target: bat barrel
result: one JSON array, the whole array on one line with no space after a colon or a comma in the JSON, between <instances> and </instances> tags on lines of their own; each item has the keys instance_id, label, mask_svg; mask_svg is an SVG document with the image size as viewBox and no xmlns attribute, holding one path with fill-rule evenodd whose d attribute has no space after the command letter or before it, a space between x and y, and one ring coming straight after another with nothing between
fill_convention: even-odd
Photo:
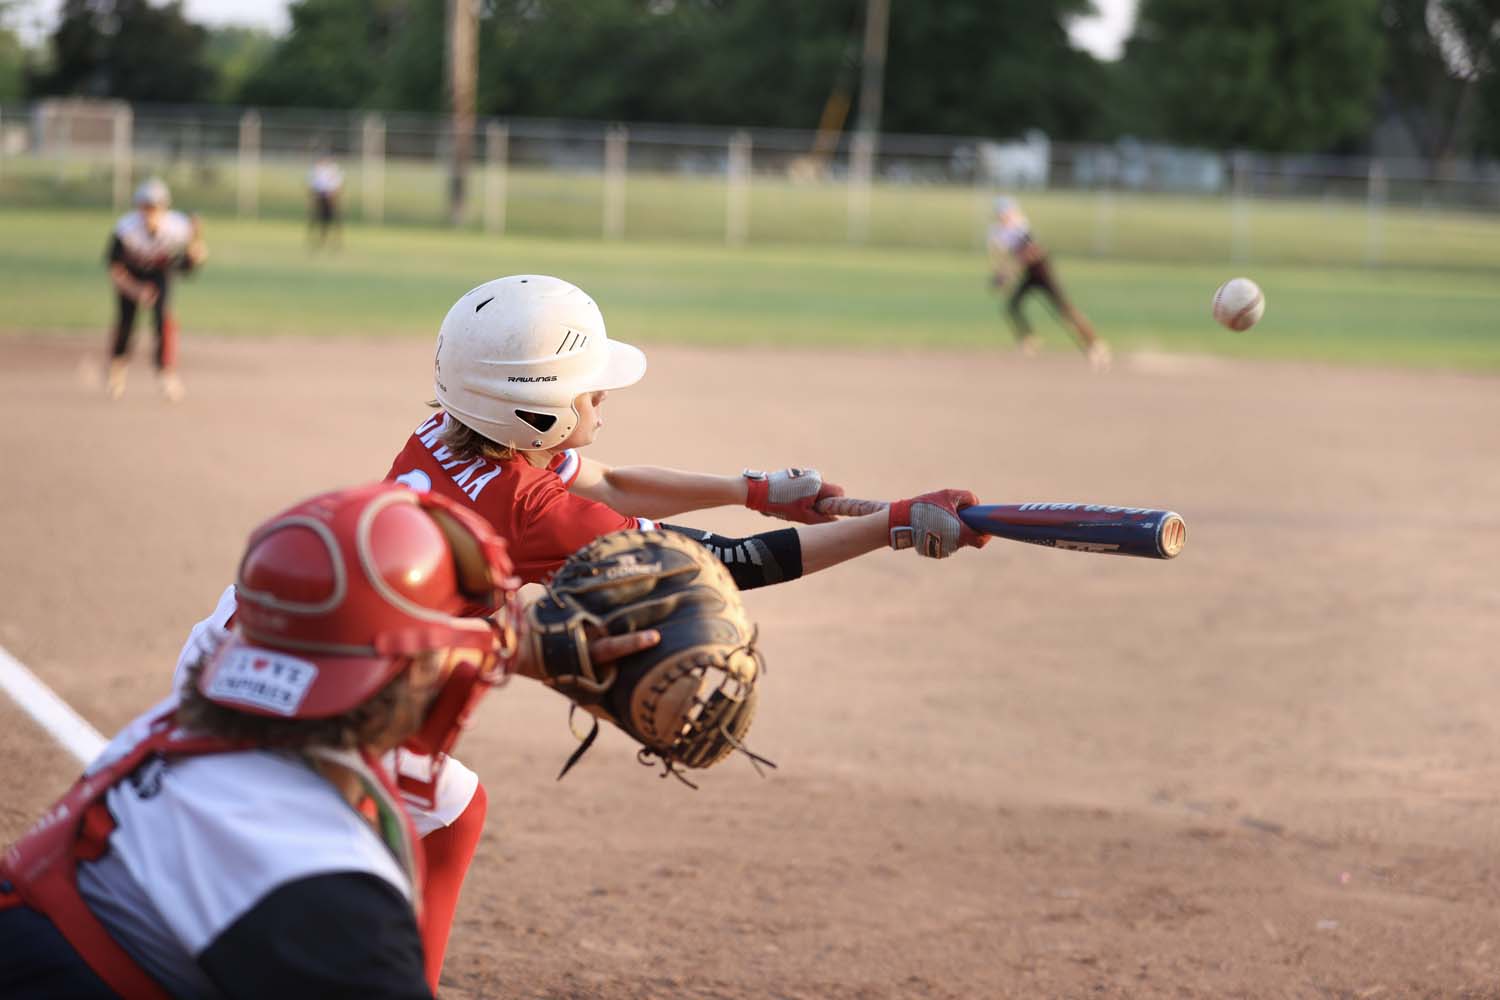
<instances>
[{"instance_id":1,"label":"bat barrel","mask_svg":"<svg viewBox=\"0 0 1500 1000\"><path fill-rule=\"evenodd\" d=\"M1015 505L982 505L964 509L959 514L970 528L988 534L1059 549L1170 560L1180 554L1186 542L1186 526L1181 516L1172 511L1087 504L1031 503Z\"/></svg>"}]
</instances>

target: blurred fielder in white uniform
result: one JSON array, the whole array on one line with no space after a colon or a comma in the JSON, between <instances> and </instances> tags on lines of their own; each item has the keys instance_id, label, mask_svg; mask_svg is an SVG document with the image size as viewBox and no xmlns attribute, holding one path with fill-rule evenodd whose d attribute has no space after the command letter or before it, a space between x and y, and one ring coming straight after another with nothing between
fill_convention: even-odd
<instances>
[{"instance_id":1,"label":"blurred fielder in white uniform","mask_svg":"<svg viewBox=\"0 0 1500 1000\"><path fill-rule=\"evenodd\" d=\"M1034 291L1039 291L1052 303L1060 320L1069 326L1094 369L1106 369L1110 363L1110 352L1107 344L1098 337L1088 319L1068 300L1052 268L1049 254L1035 239L1029 222L1014 199L999 196L994 203L994 219L989 229L987 244L992 273L991 286L999 291L1012 281L1013 272L1020 272L1006 306L1018 343L1027 356L1037 353L1037 339L1022 309L1024 299Z\"/></svg>"}]
</instances>

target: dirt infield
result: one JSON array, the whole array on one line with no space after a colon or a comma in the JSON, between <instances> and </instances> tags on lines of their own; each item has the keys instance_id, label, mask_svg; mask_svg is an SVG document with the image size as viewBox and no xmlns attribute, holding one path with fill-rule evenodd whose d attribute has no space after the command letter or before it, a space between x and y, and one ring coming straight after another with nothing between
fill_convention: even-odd
<instances>
[{"instance_id":1,"label":"dirt infield","mask_svg":"<svg viewBox=\"0 0 1500 1000\"><path fill-rule=\"evenodd\" d=\"M610 397L597 457L729 472L748 465L816 464L855 494L889 498L940 486L969 486L989 501L1072 500L1173 507L1189 521L1188 551L1171 564L1081 555L1000 542L941 564L890 552L746 598L761 627L770 669L752 745L781 766L765 781L738 760L707 774L696 794L637 766L622 735L610 732L565 782L552 780L572 746L560 698L521 680L490 699L460 750L491 790L491 820L459 914L444 996L810 998L1113 996L1500 996L1500 508L1500 380L1137 356L1097 378L1075 356L767 354L657 348L645 383ZM178 642L226 583L248 528L275 508L315 490L379 476L424 411L430 346L425 342L187 341L188 400L174 408L158 398L141 361L126 399L111 405L79 375L101 338L0 337L0 445L7 488L0 497L0 640L107 735L165 691ZM74 769L11 704L0 699L0 839L10 839L61 789ZM727 509L681 520L731 532L766 523Z\"/></svg>"}]
</instances>

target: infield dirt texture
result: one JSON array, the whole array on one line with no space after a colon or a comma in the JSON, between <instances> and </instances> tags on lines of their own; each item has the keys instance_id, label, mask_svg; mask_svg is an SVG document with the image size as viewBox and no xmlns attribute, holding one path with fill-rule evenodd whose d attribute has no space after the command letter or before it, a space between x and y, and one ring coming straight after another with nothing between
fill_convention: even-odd
<instances>
[{"instance_id":1,"label":"infield dirt texture","mask_svg":"<svg viewBox=\"0 0 1500 1000\"><path fill-rule=\"evenodd\" d=\"M1000 351L934 355L713 350L648 345L652 368L641 386L610 396L598 458L732 472L746 465L815 464L855 494L887 499L943 486L971 487L986 501L1087 501L1175 508L1189 523L1187 551L1171 563L1089 556L1001 542L939 564L888 551L794 584L747 594L770 667L750 745L781 765L765 780L733 758L691 791L638 765L625 738L611 729L566 781L553 779L573 745L562 698L522 679L491 696L459 750L490 788L491 818L459 912L443 996L813 998L1114 996L1380 997L1500 995L1500 669L1500 383L1495 378L1126 354L1107 378L1062 352L1027 363ZM379 476L426 409L429 341L188 339L183 352L188 401L163 404L138 359L130 393L115 405L80 383L80 365L103 347L97 337L6 335L0 342L0 445L7 487L0 495L0 640L107 735L166 691L178 643L229 580L247 531L265 515L308 493ZM10 840L61 791L76 769L10 702L0 698L0 746L6 766L0 839ZM731 533L769 526L746 511L719 510L681 520Z\"/></svg>"}]
</instances>

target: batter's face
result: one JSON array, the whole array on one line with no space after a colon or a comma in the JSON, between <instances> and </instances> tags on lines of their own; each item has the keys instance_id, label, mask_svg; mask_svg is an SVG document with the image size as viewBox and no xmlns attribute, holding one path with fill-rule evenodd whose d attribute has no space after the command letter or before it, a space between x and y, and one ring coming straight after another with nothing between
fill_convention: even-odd
<instances>
[{"instance_id":1,"label":"batter's face","mask_svg":"<svg viewBox=\"0 0 1500 1000\"><path fill-rule=\"evenodd\" d=\"M583 394L575 398L574 405L578 415L578 424L566 440L559 446L560 450L585 447L593 442L598 432L604 425L601 409L607 395L607 391L597 391Z\"/></svg>"}]
</instances>

